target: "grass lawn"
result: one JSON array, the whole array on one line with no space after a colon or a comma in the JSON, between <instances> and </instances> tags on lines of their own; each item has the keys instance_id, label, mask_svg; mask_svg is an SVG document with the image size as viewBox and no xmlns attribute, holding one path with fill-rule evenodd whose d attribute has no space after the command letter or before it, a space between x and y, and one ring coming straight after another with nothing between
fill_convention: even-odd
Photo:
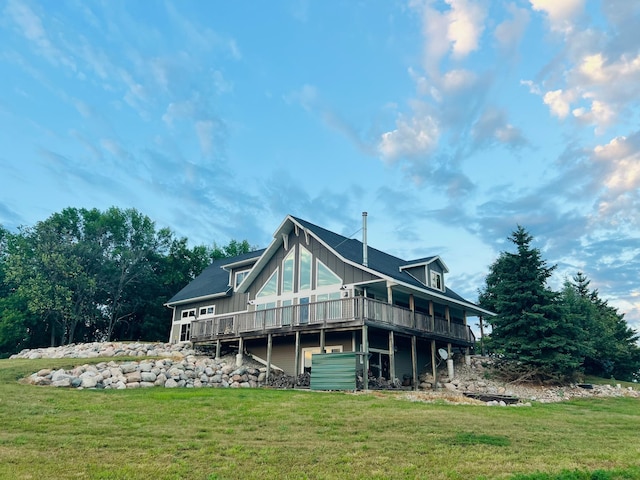
<instances>
[{"instance_id":1,"label":"grass lawn","mask_svg":"<svg viewBox=\"0 0 640 480\"><path fill-rule=\"evenodd\" d=\"M261 389L147 389L116 391L59 389L18 384L17 379L45 367L70 367L79 361L67 360L0 360L0 479L179 479L364 478L484 479L503 478L523 480L562 479L640 479L640 400L631 398L580 400L555 404L536 404L532 407L508 408L462 405L414 403L390 393L351 394Z\"/></svg>"}]
</instances>

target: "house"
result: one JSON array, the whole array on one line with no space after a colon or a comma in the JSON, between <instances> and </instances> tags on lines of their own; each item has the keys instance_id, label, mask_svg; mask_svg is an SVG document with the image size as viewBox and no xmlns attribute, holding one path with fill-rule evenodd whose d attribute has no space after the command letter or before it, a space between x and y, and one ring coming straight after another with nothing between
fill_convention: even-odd
<instances>
[{"instance_id":1,"label":"house","mask_svg":"<svg viewBox=\"0 0 640 480\"><path fill-rule=\"evenodd\" d=\"M218 356L222 350L238 349L237 363L247 354L267 365L267 376L275 367L290 375L297 375L312 368L312 354L330 352L362 352L357 358L360 371L369 373L364 379L366 389L369 376L401 380L416 386L419 373L425 369L435 376L437 364L446 359L452 375L454 353L468 355L476 339L467 323L467 317L494 315L456 294L447 286L446 275L450 270L438 255L406 261L366 245L366 211L363 215L362 241L342 236L294 216L287 216L279 226L268 248L231 258L217 260L166 303L173 311L170 342L191 341L195 344L215 345Z\"/></svg>"}]
</instances>

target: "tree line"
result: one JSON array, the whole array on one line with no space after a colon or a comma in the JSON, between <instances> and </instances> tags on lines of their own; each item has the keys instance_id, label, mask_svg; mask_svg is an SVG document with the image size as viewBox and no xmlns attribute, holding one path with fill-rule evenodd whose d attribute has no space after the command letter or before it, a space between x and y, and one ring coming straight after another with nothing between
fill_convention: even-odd
<instances>
[{"instance_id":1,"label":"tree line","mask_svg":"<svg viewBox=\"0 0 640 480\"><path fill-rule=\"evenodd\" d=\"M0 358L24 349L81 342L120 340L167 341L170 328L170 313L163 304L215 259L247 253L252 249L248 242L233 240L225 246L189 246L186 237L179 238L168 228L157 229L153 221L135 209L121 209L113 206L107 210L67 208L32 226L19 228L17 232L11 232L0 225Z\"/></svg>"},{"instance_id":2,"label":"tree line","mask_svg":"<svg viewBox=\"0 0 640 480\"><path fill-rule=\"evenodd\" d=\"M539 249L532 247L533 237L521 225L508 238L516 246L516 252L502 252L490 267L484 286L479 293L479 305L498 314L487 319L493 328L486 344L498 360L498 367L502 374L510 380L561 381L575 379L583 374L630 381L640 379L640 352L638 333L628 326L622 313L602 299L596 289L590 289L590 281L583 272L577 272L572 279L566 279L561 291L555 291L546 283L557 266L548 266Z\"/></svg>"}]
</instances>

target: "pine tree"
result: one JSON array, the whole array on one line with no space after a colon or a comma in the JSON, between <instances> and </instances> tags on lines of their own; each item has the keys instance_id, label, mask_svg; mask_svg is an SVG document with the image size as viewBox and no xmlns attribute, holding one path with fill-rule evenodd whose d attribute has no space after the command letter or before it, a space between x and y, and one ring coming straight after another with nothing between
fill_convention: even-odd
<instances>
[{"instance_id":1,"label":"pine tree","mask_svg":"<svg viewBox=\"0 0 640 480\"><path fill-rule=\"evenodd\" d=\"M563 317L558 295L546 285L556 266L549 267L538 249L531 246L533 237L520 225L508 239L518 248L516 253L502 252L490 268L485 287L480 294L479 302L482 307L494 311L497 315L488 319L491 325L490 348L503 359L513 364L524 366L518 372L526 371L529 377L540 380L555 379L559 380L573 375L581 365L580 342L585 335L576 323Z\"/></svg>"},{"instance_id":2,"label":"pine tree","mask_svg":"<svg viewBox=\"0 0 640 480\"><path fill-rule=\"evenodd\" d=\"M588 334L583 350L585 355L584 363L585 373L605 377L613 377L625 380L633 380L640 370L640 348L637 343L639 335L629 327L622 314L599 297L598 291L589 289L590 282L582 272L578 272L573 278L573 282L566 281L562 296L565 312L578 320Z\"/></svg>"}]
</instances>

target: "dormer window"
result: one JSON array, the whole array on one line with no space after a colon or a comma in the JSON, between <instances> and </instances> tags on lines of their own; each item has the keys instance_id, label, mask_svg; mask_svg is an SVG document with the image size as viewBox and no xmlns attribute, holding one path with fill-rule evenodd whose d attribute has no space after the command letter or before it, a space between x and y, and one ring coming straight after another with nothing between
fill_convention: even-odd
<instances>
[{"instance_id":1,"label":"dormer window","mask_svg":"<svg viewBox=\"0 0 640 480\"><path fill-rule=\"evenodd\" d=\"M431 271L431 287L440 290L444 290L443 287L442 276L439 272L433 271Z\"/></svg>"},{"instance_id":2,"label":"dormer window","mask_svg":"<svg viewBox=\"0 0 640 480\"><path fill-rule=\"evenodd\" d=\"M234 290L237 289L244 279L249 273L251 269L246 269L248 270L239 271L235 273Z\"/></svg>"}]
</instances>

